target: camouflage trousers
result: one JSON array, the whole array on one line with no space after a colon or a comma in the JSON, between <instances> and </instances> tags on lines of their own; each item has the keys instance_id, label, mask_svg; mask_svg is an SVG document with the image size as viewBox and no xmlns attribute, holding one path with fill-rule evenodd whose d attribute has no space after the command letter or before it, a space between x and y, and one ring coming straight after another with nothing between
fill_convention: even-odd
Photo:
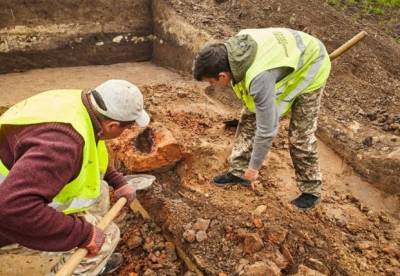
<instances>
[{"instance_id":1,"label":"camouflage trousers","mask_svg":"<svg viewBox=\"0 0 400 276\"><path fill-rule=\"evenodd\" d=\"M322 182L318 159L318 155L317 140L315 134L317 127L318 116L323 89L324 88L305 94L298 96L293 103L291 111L291 118L289 128L289 149L295 171L297 185L300 191L318 196L320 196ZM238 127L236 131L234 144L231 155L228 160L230 167L229 172L242 178L250 160L256 127L256 116L245 108L242 111Z\"/></svg>"},{"instance_id":2,"label":"camouflage trousers","mask_svg":"<svg viewBox=\"0 0 400 276\"><path fill-rule=\"evenodd\" d=\"M78 267L74 270L73 275L97 275L103 268L116 247L120 239L120 232L118 227L112 222L105 231L106 237L105 241L98 255L88 258L84 258ZM76 250L76 249L66 252L49 252L33 250L22 246L18 244L12 244L4 247L0 247L0 254L20 255L29 256L38 255L40 256L57 258L59 260L47 275L55 275ZM88 211L77 214L83 216L85 220L93 224L98 223L110 207L109 192L108 184L103 180L101 195L97 204Z\"/></svg>"}]
</instances>

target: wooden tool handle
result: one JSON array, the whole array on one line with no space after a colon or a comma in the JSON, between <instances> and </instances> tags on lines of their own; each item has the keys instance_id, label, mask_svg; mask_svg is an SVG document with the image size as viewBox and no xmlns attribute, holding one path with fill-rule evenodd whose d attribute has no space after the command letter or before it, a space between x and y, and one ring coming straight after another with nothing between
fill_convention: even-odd
<instances>
[{"instance_id":1,"label":"wooden tool handle","mask_svg":"<svg viewBox=\"0 0 400 276\"><path fill-rule=\"evenodd\" d=\"M366 31L361 31L356 35L341 46L334 51L329 55L330 59L333 60L341 55L346 51L352 47L368 35Z\"/></svg>"},{"instance_id":2,"label":"wooden tool handle","mask_svg":"<svg viewBox=\"0 0 400 276\"><path fill-rule=\"evenodd\" d=\"M131 204L130 207L133 211L137 213L137 212L146 220L150 220L151 218L147 211L144 208L136 198Z\"/></svg>"},{"instance_id":3,"label":"wooden tool handle","mask_svg":"<svg viewBox=\"0 0 400 276\"><path fill-rule=\"evenodd\" d=\"M74 270L79 264L83 258L87 255L88 251L84 248L79 248L68 260L63 266L56 274L56 276L67 276L71 275ZM102 230L105 230L107 227L119 213L126 203L128 199L124 198L120 198L113 206L105 215L96 226Z\"/></svg>"},{"instance_id":4,"label":"wooden tool handle","mask_svg":"<svg viewBox=\"0 0 400 276\"><path fill-rule=\"evenodd\" d=\"M167 235L163 236L169 241L173 243L174 244L178 255L185 263L187 267L190 271L195 272L197 276L203 276L204 274L199 270L195 264L181 248L181 247L174 242L172 238L171 238ZM142 215L143 219L150 220L151 220L151 218L149 214L146 210L136 198L131 204L130 206L131 208L134 212L138 212Z\"/></svg>"}]
</instances>

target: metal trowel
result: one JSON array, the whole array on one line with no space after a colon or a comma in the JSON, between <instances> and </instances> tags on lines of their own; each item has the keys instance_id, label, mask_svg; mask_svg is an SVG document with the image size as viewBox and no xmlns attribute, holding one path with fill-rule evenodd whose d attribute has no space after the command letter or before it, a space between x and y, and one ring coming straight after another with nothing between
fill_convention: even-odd
<instances>
[{"instance_id":1,"label":"metal trowel","mask_svg":"<svg viewBox=\"0 0 400 276\"><path fill-rule=\"evenodd\" d=\"M124 176L128 183L134 186L136 190L137 191L141 191L146 190L150 188L154 182L156 178L152 175L142 174L137 174L133 175L126 175ZM137 199L135 199L130 205L130 207L133 211L141 214L144 219L149 220L150 220L150 216L146 210L145 210Z\"/></svg>"},{"instance_id":2,"label":"metal trowel","mask_svg":"<svg viewBox=\"0 0 400 276\"><path fill-rule=\"evenodd\" d=\"M152 175L142 174L135 174L133 175L125 175L124 177L128 182L130 184L134 186L136 190L137 191L146 190L150 188L154 182L156 178L156 177Z\"/></svg>"}]
</instances>

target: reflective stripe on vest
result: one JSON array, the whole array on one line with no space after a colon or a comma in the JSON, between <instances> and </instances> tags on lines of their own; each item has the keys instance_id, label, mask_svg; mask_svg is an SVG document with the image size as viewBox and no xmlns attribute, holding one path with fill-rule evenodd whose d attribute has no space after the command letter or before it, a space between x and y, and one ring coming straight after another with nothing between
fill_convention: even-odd
<instances>
[{"instance_id":1,"label":"reflective stripe on vest","mask_svg":"<svg viewBox=\"0 0 400 276\"><path fill-rule=\"evenodd\" d=\"M81 90L55 90L41 93L25 100L15 105L5 112L0 118L0 128L2 124L13 125L27 125L51 122L68 123L80 134L84 141L82 161L81 169L77 177L65 185L53 199L49 206L67 214L79 212L86 210L97 201L100 194L101 186L101 181L100 177L105 174L108 166L108 156L106 146L104 141L100 141L96 144L94 129L89 115L81 99ZM9 171L2 163L0 166L0 174L7 176Z\"/></svg>"},{"instance_id":2,"label":"reflective stripe on vest","mask_svg":"<svg viewBox=\"0 0 400 276\"><path fill-rule=\"evenodd\" d=\"M276 104L278 104L278 111L280 115L282 115L289 111L291 104L297 96L298 96L303 93L304 89L313 81L316 75L320 69L323 61L326 55L324 49L324 47L320 41L319 43L320 47L320 51L319 56L311 66L311 67L304 79L304 80L299 83L294 90L289 93L286 97ZM299 61L302 61L301 57Z\"/></svg>"},{"instance_id":3,"label":"reflective stripe on vest","mask_svg":"<svg viewBox=\"0 0 400 276\"><path fill-rule=\"evenodd\" d=\"M2 182L3 182L7 175L8 171L8 170L5 166L1 160L0 161L0 186Z\"/></svg>"},{"instance_id":4,"label":"reflective stripe on vest","mask_svg":"<svg viewBox=\"0 0 400 276\"><path fill-rule=\"evenodd\" d=\"M291 67L294 71L278 82L275 87L276 101L277 106L280 116L284 115L289 111L294 100L297 96L314 91L323 86L330 72L330 61L325 48L319 40L307 34L294 30L278 28L269 28L267 29L253 29L243 30L238 34L248 34L256 41L258 46L256 58L254 59L253 64L249 67L243 80L236 84L232 85L236 95L240 98L250 112L254 112L255 106L254 100L248 91L252 80L259 74L265 71L280 67ZM282 48L286 49L283 52Z\"/></svg>"},{"instance_id":5,"label":"reflective stripe on vest","mask_svg":"<svg viewBox=\"0 0 400 276\"><path fill-rule=\"evenodd\" d=\"M303 66L304 62L304 56L305 46L301 37L297 31L293 30L290 29L290 30L296 41L297 48L298 48L301 53L297 66L297 68L299 68ZM285 88L286 87L282 86L280 88L276 90L276 95L277 97L283 93Z\"/></svg>"},{"instance_id":6,"label":"reflective stripe on vest","mask_svg":"<svg viewBox=\"0 0 400 276\"><path fill-rule=\"evenodd\" d=\"M304 53L306 48L300 35L297 31L293 30L290 30L296 41L297 48L298 48L301 53L299 61L297 67L298 68L302 67L304 63Z\"/></svg>"},{"instance_id":7,"label":"reflective stripe on vest","mask_svg":"<svg viewBox=\"0 0 400 276\"><path fill-rule=\"evenodd\" d=\"M62 203L57 203L53 201L47 205L55 209L60 212L64 212L64 211L69 209L84 210L95 204L97 201L97 199L88 199L78 198L74 198L68 202Z\"/></svg>"}]
</instances>

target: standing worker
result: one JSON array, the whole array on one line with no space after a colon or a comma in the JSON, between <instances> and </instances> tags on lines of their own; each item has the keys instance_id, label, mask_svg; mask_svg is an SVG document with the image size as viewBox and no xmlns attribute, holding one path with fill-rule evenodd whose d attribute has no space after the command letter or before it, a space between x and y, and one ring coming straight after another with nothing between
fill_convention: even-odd
<instances>
[{"instance_id":1,"label":"standing worker","mask_svg":"<svg viewBox=\"0 0 400 276\"><path fill-rule=\"evenodd\" d=\"M318 162L317 141L315 135L321 98L325 84L329 75L331 66L330 60L324 45L316 38L299 31L283 28L267 28L263 29L244 29L224 43L216 43L207 45L200 50L194 61L193 73L196 80L201 81L207 81L212 85L226 86L231 84L236 95L246 107L242 111L231 155L229 159L230 168L228 172L214 178L215 185L224 186L238 183L247 186L254 186L254 182L258 177L258 173L276 135L278 130L279 118L292 111L289 129L289 147L296 174L297 185L302 193L291 202L298 207L305 209L315 206L319 201L321 193L321 175Z\"/></svg>"},{"instance_id":2,"label":"standing worker","mask_svg":"<svg viewBox=\"0 0 400 276\"><path fill-rule=\"evenodd\" d=\"M122 255L113 252L120 238L120 232L116 224L111 224L104 232L95 225L109 209L109 185L113 187L116 198L126 197L129 203L135 199L135 189L128 184L121 173L117 172L108 162L108 154L104 140L116 138L127 128L135 124L144 128L149 122L149 117L143 107L143 96L136 86L124 80L108 80L92 90L56 90L40 93L13 106L0 117L0 254L45 255L59 255L61 260L52 268L52 273L56 273L77 247L88 249L88 255L74 271L74 275L95 275L114 271L122 264Z\"/></svg>"}]
</instances>

